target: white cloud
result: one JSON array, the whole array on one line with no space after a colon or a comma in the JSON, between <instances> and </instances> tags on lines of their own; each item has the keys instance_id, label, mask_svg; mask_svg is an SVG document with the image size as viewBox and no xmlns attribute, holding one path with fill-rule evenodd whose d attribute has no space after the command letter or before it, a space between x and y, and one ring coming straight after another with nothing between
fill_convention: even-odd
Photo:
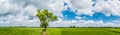
<instances>
[{"instance_id":1,"label":"white cloud","mask_svg":"<svg viewBox=\"0 0 120 35\"><path fill-rule=\"evenodd\" d=\"M36 7L32 6L34 5L28 5L30 6L23 7L23 4L13 4L9 2L11 1L0 1L0 26L30 26L28 25L33 26L39 26L38 23L37 19L35 17L36 11Z\"/></svg>"},{"instance_id":2,"label":"white cloud","mask_svg":"<svg viewBox=\"0 0 120 35\"><path fill-rule=\"evenodd\" d=\"M62 17L61 11L64 9L65 9L63 1L64 2L69 2L69 0L10 0L9 2L12 4L16 4L23 7L30 6L32 5L36 8L43 10L43 9L47 9L51 11L51 12L55 12L53 13L60 17Z\"/></svg>"},{"instance_id":3,"label":"white cloud","mask_svg":"<svg viewBox=\"0 0 120 35\"><path fill-rule=\"evenodd\" d=\"M107 15L110 15L111 14L120 16L120 13L119 15L120 11L120 6L119 8L120 4L119 6L120 2L120 1L116 0L111 1L113 0L110 0L106 1L97 1L95 7L92 9L96 11L101 11L103 13Z\"/></svg>"},{"instance_id":4,"label":"white cloud","mask_svg":"<svg viewBox=\"0 0 120 35\"><path fill-rule=\"evenodd\" d=\"M3 19L0 19L0 26L39 26L40 24L39 25L40 21L39 23L38 19L35 18L31 20L30 21L28 16L19 15L15 16L11 15L9 15L5 17L0 17Z\"/></svg>"},{"instance_id":5,"label":"white cloud","mask_svg":"<svg viewBox=\"0 0 120 35\"><path fill-rule=\"evenodd\" d=\"M69 6L71 7L78 10L77 14L79 15L80 14L84 14L91 15L91 17L93 13L92 10L92 1L90 0L70 0L71 5Z\"/></svg>"},{"instance_id":6,"label":"white cloud","mask_svg":"<svg viewBox=\"0 0 120 35\"><path fill-rule=\"evenodd\" d=\"M87 20L89 21L81 20L75 20L69 21L61 20L63 21L59 20L61 21L52 22L50 23L50 27L68 27L72 26L81 27L120 27L120 26L119 22L118 24L112 23L104 23L103 21L99 21Z\"/></svg>"},{"instance_id":7,"label":"white cloud","mask_svg":"<svg viewBox=\"0 0 120 35\"><path fill-rule=\"evenodd\" d=\"M61 13L61 11L65 8L64 5L63 1L61 0L56 0L54 3L50 4L49 3L50 10L54 12L57 16L62 17L63 17Z\"/></svg>"},{"instance_id":8,"label":"white cloud","mask_svg":"<svg viewBox=\"0 0 120 35\"><path fill-rule=\"evenodd\" d=\"M77 16L74 18L78 19L82 19L82 17Z\"/></svg>"}]
</instances>

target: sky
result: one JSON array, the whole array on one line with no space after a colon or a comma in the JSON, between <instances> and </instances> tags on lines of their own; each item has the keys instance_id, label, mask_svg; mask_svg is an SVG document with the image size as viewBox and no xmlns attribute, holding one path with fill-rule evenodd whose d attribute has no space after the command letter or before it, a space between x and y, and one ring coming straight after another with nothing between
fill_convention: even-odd
<instances>
[{"instance_id":1,"label":"sky","mask_svg":"<svg viewBox=\"0 0 120 35\"><path fill-rule=\"evenodd\" d=\"M38 27L40 26L40 22L38 18L35 16L37 12L37 9L44 10L44 9L48 9L49 11L55 13L53 14L57 16L59 20L53 22L49 22L49 27L68 27L72 26L81 27L120 27L120 0L0 0L0 26L33 26Z\"/></svg>"}]
</instances>

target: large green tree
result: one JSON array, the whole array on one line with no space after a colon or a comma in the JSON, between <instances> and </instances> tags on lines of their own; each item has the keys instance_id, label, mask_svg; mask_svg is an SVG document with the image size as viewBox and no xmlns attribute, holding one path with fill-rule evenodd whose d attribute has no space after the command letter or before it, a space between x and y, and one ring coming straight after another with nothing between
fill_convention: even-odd
<instances>
[{"instance_id":1,"label":"large green tree","mask_svg":"<svg viewBox=\"0 0 120 35\"><path fill-rule=\"evenodd\" d=\"M36 16L38 17L41 23L40 26L45 28L44 29L45 31L47 27L49 22L53 21L58 20L57 16L53 15L53 13L48 11L48 9L46 9L42 11L38 9L37 12Z\"/></svg>"}]
</instances>

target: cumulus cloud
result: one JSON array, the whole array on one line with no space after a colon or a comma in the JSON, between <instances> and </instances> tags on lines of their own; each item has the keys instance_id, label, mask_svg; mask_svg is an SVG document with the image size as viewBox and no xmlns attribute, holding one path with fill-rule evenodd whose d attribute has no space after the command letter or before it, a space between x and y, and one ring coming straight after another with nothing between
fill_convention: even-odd
<instances>
[{"instance_id":1,"label":"cumulus cloud","mask_svg":"<svg viewBox=\"0 0 120 35\"><path fill-rule=\"evenodd\" d=\"M64 2L68 2L70 0L9 0L9 3L14 4L21 6L22 6L22 8L33 5L34 7L42 10L44 9L48 9L52 12L55 12L53 13L60 17L62 17L61 11L64 9L65 9L63 1Z\"/></svg>"},{"instance_id":2,"label":"cumulus cloud","mask_svg":"<svg viewBox=\"0 0 120 35\"><path fill-rule=\"evenodd\" d=\"M41 22L37 21L39 19L33 18L31 21L30 17L21 15L13 16L15 15L8 15L4 17L0 17L1 18L0 21L0 26L39 26L40 24L39 23Z\"/></svg>"},{"instance_id":3,"label":"cumulus cloud","mask_svg":"<svg viewBox=\"0 0 120 35\"><path fill-rule=\"evenodd\" d=\"M120 26L119 22L118 24L114 23L108 23L110 22L106 23L102 21L98 21L88 20L89 21L81 20L70 20L72 21L59 20L60 21L52 22L51 22L49 27L68 27L72 26L81 27L120 27Z\"/></svg>"},{"instance_id":4,"label":"cumulus cloud","mask_svg":"<svg viewBox=\"0 0 120 35\"><path fill-rule=\"evenodd\" d=\"M0 26L17 26L21 25L25 26L31 24L31 27L33 24L33 26L37 25L36 26L39 24L34 24L37 22L39 22L34 19L36 19L35 16L36 12L36 8L32 5L31 5L24 7L23 8L23 4L18 5L18 4L9 3L11 2L7 0L3 0L5 1L0 1Z\"/></svg>"},{"instance_id":5,"label":"cumulus cloud","mask_svg":"<svg viewBox=\"0 0 120 35\"><path fill-rule=\"evenodd\" d=\"M100 0L96 2L96 4L93 9L94 10L97 12L101 12L100 11L107 15L108 16L111 14L115 15L120 16L120 13L119 15L120 11L120 6L119 8L120 4L119 6L120 2L119 0L109 0L105 1L101 0L100 2Z\"/></svg>"},{"instance_id":6,"label":"cumulus cloud","mask_svg":"<svg viewBox=\"0 0 120 35\"><path fill-rule=\"evenodd\" d=\"M83 14L92 15L93 14L92 9L92 1L90 0L70 0L70 4L71 2L70 7L77 10L78 10L77 12L78 16L79 14Z\"/></svg>"}]
</instances>

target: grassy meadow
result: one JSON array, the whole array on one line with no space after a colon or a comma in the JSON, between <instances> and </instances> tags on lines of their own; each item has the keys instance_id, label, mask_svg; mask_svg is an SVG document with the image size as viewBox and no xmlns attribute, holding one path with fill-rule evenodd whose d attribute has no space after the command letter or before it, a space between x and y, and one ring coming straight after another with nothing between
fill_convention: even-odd
<instances>
[{"instance_id":1,"label":"grassy meadow","mask_svg":"<svg viewBox=\"0 0 120 35\"><path fill-rule=\"evenodd\" d=\"M47 28L47 31L48 35L120 35L120 28ZM41 32L43 28L0 28L0 35L41 35Z\"/></svg>"}]
</instances>

